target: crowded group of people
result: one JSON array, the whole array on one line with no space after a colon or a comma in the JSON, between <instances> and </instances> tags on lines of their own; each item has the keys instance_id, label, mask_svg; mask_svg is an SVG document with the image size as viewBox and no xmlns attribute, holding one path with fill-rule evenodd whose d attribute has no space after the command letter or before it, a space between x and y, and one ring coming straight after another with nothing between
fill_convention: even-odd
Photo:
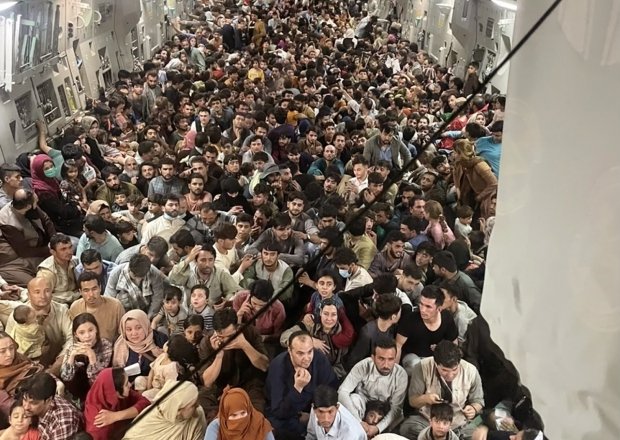
<instances>
[{"instance_id":1,"label":"crowded group of people","mask_svg":"<svg viewBox=\"0 0 620 440\"><path fill-rule=\"evenodd\" d=\"M381 20L355 1L260 0L236 3L201 0L186 18L169 22L173 35L139 71L120 71L114 91L91 100L87 113L56 138L49 137L44 122L38 122L39 149L0 166L0 363L0 440L47 439L378 439L543 439L542 424L515 369L493 342L480 311L487 245L493 230L506 98L479 90L478 63L472 62L461 79L403 36L396 16Z\"/></svg>"}]
</instances>

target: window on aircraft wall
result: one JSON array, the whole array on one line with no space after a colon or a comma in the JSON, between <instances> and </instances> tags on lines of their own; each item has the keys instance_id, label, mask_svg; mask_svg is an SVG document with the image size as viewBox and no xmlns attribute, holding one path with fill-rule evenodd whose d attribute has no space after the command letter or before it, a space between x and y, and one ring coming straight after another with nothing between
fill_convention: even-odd
<instances>
[{"instance_id":1,"label":"window on aircraft wall","mask_svg":"<svg viewBox=\"0 0 620 440\"><path fill-rule=\"evenodd\" d=\"M486 27L486 31L485 33L487 38L493 38L494 23L494 19L490 17L487 20Z\"/></svg>"},{"instance_id":2,"label":"window on aircraft wall","mask_svg":"<svg viewBox=\"0 0 620 440\"><path fill-rule=\"evenodd\" d=\"M467 19L470 0L463 0L463 11L462 18L465 19Z\"/></svg>"}]
</instances>

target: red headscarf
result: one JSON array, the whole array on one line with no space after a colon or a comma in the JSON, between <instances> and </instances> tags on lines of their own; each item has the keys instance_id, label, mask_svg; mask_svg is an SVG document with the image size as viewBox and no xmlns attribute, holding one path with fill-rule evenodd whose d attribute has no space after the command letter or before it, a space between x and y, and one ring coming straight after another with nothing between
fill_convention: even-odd
<instances>
[{"instance_id":1,"label":"red headscarf","mask_svg":"<svg viewBox=\"0 0 620 440\"><path fill-rule=\"evenodd\" d=\"M58 197L60 196L60 189L59 184L56 178L50 178L45 176L43 168L45 162L53 162L50 156L43 154L39 154L32 159L30 168L31 170L32 186L36 194L39 195L46 193Z\"/></svg>"},{"instance_id":2,"label":"red headscarf","mask_svg":"<svg viewBox=\"0 0 620 440\"><path fill-rule=\"evenodd\" d=\"M246 391L240 388L231 388L227 387L224 391L220 400L218 417L219 421L219 440L264 440L267 434L272 431L272 427L270 423L259 411L254 408ZM244 410L248 413L245 417L235 420L229 420L229 415L240 410Z\"/></svg>"},{"instance_id":3,"label":"red headscarf","mask_svg":"<svg viewBox=\"0 0 620 440\"><path fill-rule=\"evenodd\" d=\"M150 405L149 401L133 390L131 390L127 398L120 399L115 388L112 373L113 368L105 368L97 377L90 389L87 395L84 412L86 425L86 431L93 436L94 440L108 440L112 438L112 434L118 434L122 427L118 426L118 423L99 428L94 425L94 420L100 410L119 411L126 409L133 406L140 412L145 408ZM130 419L124 423L128 426Z\"/></svg>"}]
</instances>

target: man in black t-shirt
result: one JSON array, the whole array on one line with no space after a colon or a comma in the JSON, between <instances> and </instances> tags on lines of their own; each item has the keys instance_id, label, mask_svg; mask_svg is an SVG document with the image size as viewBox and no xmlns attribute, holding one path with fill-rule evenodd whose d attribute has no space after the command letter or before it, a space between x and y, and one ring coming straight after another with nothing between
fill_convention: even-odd
<instances>
[{"instance_id":1,"label":"man in black t-shirt","mask_svg":"<svg viewBox=\"0 0 620 440\"><path fill-rule=\"evenodd\" d=\"M398 325L396 339L398 350L398 358L410 376L413 368L422 358L432 356L435 346L443 340L456 341L458 334L458 329L449 311L442 309L444 298L443 292L437 286L429 285L422 290L418 308L405 320L401 319Z\"/></svg>"}]
</instances>

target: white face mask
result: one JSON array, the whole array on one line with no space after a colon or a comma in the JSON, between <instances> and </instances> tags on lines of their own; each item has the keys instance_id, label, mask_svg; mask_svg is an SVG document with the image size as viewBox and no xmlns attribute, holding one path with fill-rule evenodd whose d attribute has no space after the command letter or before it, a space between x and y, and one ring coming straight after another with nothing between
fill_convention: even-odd
<instances>
[{"instance_id":1,"label":"white face mask","mask_svg":"<svg viewBox=\"0 0 620 440\"><path fill-rule=\"evenodd\" d=\"M340 276L346 279L350 277L350 275L351 275L349 271L344 269L339 269L339 272Z\"/></svg>"}]
</instances>

